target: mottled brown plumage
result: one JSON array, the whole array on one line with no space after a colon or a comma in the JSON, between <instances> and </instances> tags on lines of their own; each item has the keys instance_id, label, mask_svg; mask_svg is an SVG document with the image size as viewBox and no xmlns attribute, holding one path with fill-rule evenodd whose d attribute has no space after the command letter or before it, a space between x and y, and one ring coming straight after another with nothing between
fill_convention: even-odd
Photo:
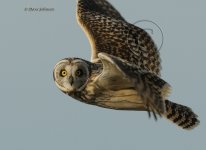
<instances>
[{"instance_id":1,"label":"mottled brown plumage","mask_svg":"<svg viewBox=\"0 0 206 150\"><path fill-rule=\"evenodd\" d=\"M160 68L161 70L159 53L156 46L151 38L147 32L142 29L127 22L123 18L113 6L104 0L78 0L77 9L77 19L79 23L87 35L89 39L92 49L92 60L96 59L98 53L103 52L116 56L117 56L150 72L160 75ZM109 6L110 10L105 8ZM107 4L102 6L101 4Z\"/></svg>"},{"instance_id":2,"label":"mottled brown plumage","mask_svg":"<svg viewBox=\"0 0 206 150\"><path fill-rule=\"evenodd\" d=\"M57 63L54 70L54 80L59 89L73 98L85 103L111 109L122 110L149 111L154 114L155 119L157 119L156 113L165 117L184 129L191 129L197 126L199 123L197 116L190 108L167 100L167 98L170 92L170 86L167 82L160 78L160 68L161 70L159 53L151 37L142 29L127 22L115 8L106 0L78 0L77 7L77 20L85 32L90 42L92 50L92 62L89 62L80 58L74 58L64 59Z\"/></svg>"}]
</instances>

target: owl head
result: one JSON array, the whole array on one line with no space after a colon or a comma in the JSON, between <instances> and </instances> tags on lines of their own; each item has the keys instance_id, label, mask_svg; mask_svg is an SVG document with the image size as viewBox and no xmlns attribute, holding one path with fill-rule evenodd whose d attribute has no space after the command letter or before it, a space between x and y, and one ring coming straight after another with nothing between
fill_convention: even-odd
<instances>
[{"instance_id":1,"label":"owl head","mask_svg":"<svg viewBox=\"0 0 206 150\"><path fill-rule=\"evenodd\" d=\"M86 61L82 59L76 58L67 58L60 61L55 65L53 73L54 80L57 86L62 92L67 93L69 94L77 91L81 91L86 85L90 75L89 62Z\"/></svg>"}]
</instances>

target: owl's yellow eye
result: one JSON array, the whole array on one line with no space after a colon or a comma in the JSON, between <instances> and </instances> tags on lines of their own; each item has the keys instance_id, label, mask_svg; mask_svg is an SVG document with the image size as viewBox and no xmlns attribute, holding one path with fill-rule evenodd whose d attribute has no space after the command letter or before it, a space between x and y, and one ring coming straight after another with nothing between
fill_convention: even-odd
<instances>
[{"instance_id":1,"label":"owl's yellow eye","mask_svg":"<svg viewBox=\"0 0 206 150\"><path fill-rule=\"evenodd\" d=\"M83 71L80 69L78 69L75 73L75 74L77 77L81 77L83 75Z\"/></svg>"},{"instance_id":2,"label":"owl's yellow eye","mask_svg":"<svg viewBox=\"0 0 206 150\"><path fill-rule=\"evenodd\" d=\"M63 68L60 72L60 76L64 77L67 76L67 71L64 69Z\"/></svg>"}]
</instances>

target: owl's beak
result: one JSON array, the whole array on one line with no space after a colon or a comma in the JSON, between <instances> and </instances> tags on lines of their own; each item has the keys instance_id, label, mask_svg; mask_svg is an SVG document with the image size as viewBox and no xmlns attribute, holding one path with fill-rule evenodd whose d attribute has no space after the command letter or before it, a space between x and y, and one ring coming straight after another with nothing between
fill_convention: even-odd
<instances>
[{"instance_id":1,"label":"owl's beak","mask_svg":"<svg viewBox=\"0 0 206 150\"><path fill-rule=\"evenodd\" d=\"M71 75L69 78L69 82L72 87L73 84L73 77Z\"/></svg>"}]
</instances>

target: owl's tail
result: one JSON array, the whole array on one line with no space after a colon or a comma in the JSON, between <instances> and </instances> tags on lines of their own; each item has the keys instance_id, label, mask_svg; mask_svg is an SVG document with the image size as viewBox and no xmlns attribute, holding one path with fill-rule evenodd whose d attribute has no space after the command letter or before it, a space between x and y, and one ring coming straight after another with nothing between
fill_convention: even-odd
<instances>
[{"instance_id":1,"label":"owl's tail","mask_svg":"<svg viewBox=\"0 0 206 150\"><path fill-rule=\"evenodd\" d=\"M187 130L190 130L196 127L200 122L198 119L198 116L193 112L191 108L178 104L172 102L168 100L165 100L166 110L163 116L170 120L174 123L178 125L180 127Z\"/></svg>"}]
</instances>

